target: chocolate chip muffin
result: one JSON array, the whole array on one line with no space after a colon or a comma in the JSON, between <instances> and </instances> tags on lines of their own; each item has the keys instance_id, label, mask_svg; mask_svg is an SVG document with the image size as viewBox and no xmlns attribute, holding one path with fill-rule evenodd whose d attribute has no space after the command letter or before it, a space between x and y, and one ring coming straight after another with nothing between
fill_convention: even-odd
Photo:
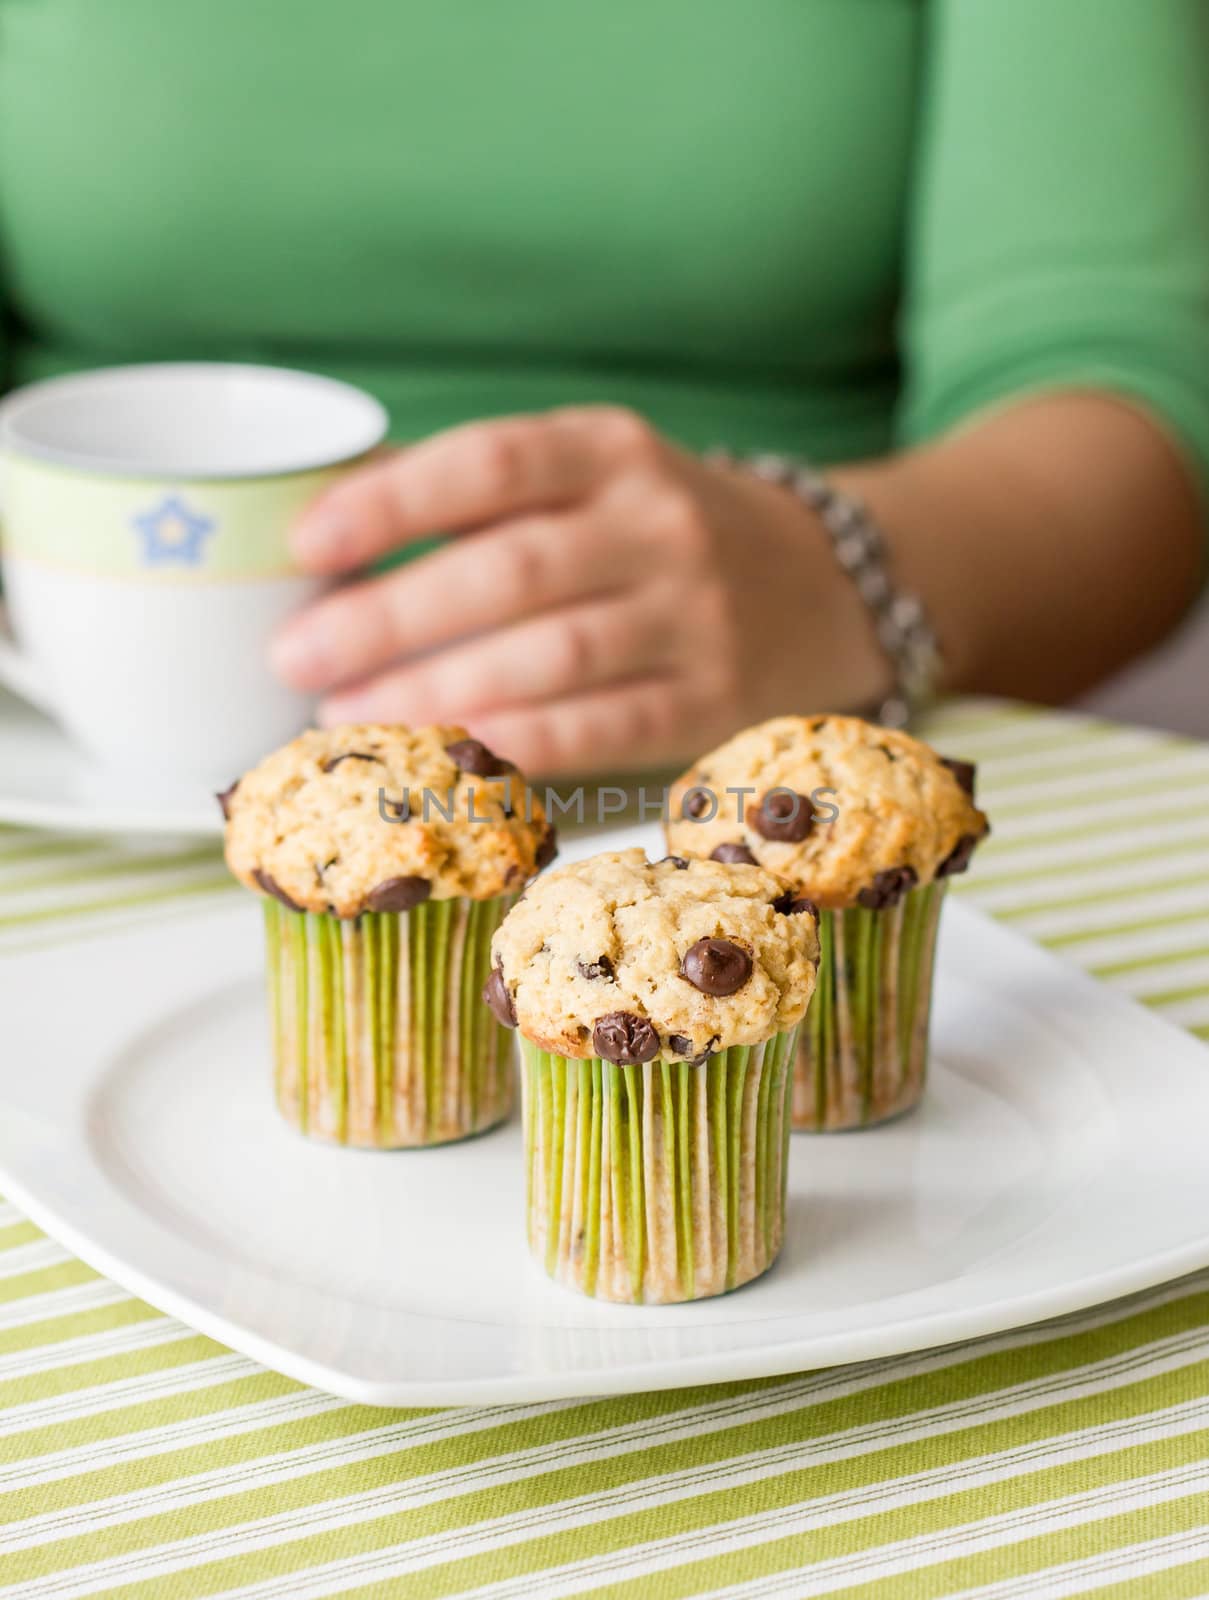
<instances>
[{"instance_id":1,"label":"chocolate chip muffin","mask_svg":"<svg viewBox=\"0 0 1209 1600\"><path fill-rule=\"evenodd\" d=\"M759 867L669 858L650 864L639 849L594 857L541 877L507 916L492 941L493 968L484 996L499 1021L519 1029L522 1052L530 1248L552 1277L591 1296L638 1303L665 1303L719 1294L759 1275L774 1261L783 1237L790 1086L798 1027L813 991L819 952L816 912Z\"/></svg>"},{"instance_id":2,"label":"chocolate chip muffin","mask_svg":"<svg viewBox=\"0 0 1209 1600\"><path fill-rule=\"evenodd\" d=\"M511 1038L483 1010L477 997L490 971L490 940L522 886L554 856L554 834L537 799L514 768L458 727L361 726L309 731L271 755L222 794L228 867L264 904L277 1103L287 1120L307 1134L350 1145L383 1148L434 1144L484 1130L507 1116L512 1098Z\"/></svg>"},{"instance_id":3,"label":"chocolate chip muffin","mask_svg":"<svg viewBox=\"0 0 1209 1600\"><path fill-rule=\"evenodd\" d=\"M790 894L819 906L822 961L815 999L802 1033L792 1101L794 1126L813 1131L869 1126L916 1105L924 1087L935 942L946 881L966 869L989 823L974 801L975 771L971 764L938 755L920 740L851 716L781 717L746 730L695 763L674 785L669 799L668 846L683 857L758 864L779 876Z\"/></svg>"}]
</instances>

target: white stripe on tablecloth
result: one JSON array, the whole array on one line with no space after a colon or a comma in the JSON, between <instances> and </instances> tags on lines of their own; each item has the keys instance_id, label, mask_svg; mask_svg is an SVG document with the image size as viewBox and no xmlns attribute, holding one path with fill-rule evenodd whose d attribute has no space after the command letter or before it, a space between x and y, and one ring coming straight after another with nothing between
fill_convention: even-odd
<instances>
[{"instance_id":1,"label":"white stripe on tablecloth","mask_svg":"<svg viewBox=\"0 0 1209 1600\"><path fill-rule=\"evenodd\" d=\"M866 1582L892 1572L896 1575L1017 1543L1028 1538L1111 1519L1131 1511L1140 1511L1186 1496L1204 1484L1203 1465L1172 1470L1037 1505L960 1529L929 1535L827 1564L829 1572L810 1573L810 1585L797 1589L799 1600L807 1600L849 1583L855 1576Z\"/></svg>"},{"instance_id":2,"label":"white stripe on tablecloth","mask_svg":"<svg viewBox=\"0 0 1209 1600\"><path fill-rule=\"evenodd\" d=\"M998 850L1006 843L1044 837L1054 832L1073 835L1116 825L1129 830L1134 839L1142 837L1149 841L1151 822L1163 820L1171 813L1194 812L1204 807L1204 797L1195 786L1182 789L1170 789L1147 795L1118 795L1110 788L1103 798L1078 806L1064 807L1059 812L1048 808L1039 812L999 817L996 810L993 838Z\"/></svg>"},{"instance_id":3,"label":"white stripe on tablecloth","mask_svg":"<svg viewBox=\"0 0 1209 1600\"><path fill-rule=\"evenodd\" d=\"M265 1370L242 1356L216 1353L213 1357L175 1367L168 1370L105 1383L12 1406L0 1413L0 1438L95 1415L192 1392L260 1374Z\"/></svg>"},{"instance_id":4,"label":"white stripe on tablecloth","mask_svg":"<svg viewBox=\"0 0 1209 1600\"><path fill-rule=\"evenodd\" d=\"M775 1403L782 1397L797 1404L819 1404L862 1393L885 1382L892 1372L895 1382L949 1369L1011 1349L1029 1349L1138 1316L1209 1289L1209 1272L1160 1285L1104 1307L1088 1308L1057 1319L954 1346L801 1375L758 1391ZM347 1408L349 1402L301 1388L289 1394L204 1415L39 1456L0 1473L0 1488L13 1489L63 1479L121 1459L136 1458L245 1433L299 1416ZM478 1411L461 1409L401 1425L404 1435L429 1440L435 1427L443 1438L475 1425ZM490 1407L481 1414L496 1422L538 1417L584 1403L561 1401L521 1407ZM721 1401L684 1407L694 1418L711 1417L721 1407L747 1404L748 1396L741 1394Z\"/></svg>"},{"instance_id":5,"label":"white stripe on tablecloth","mask_svg":"<svg viewBox=\"0 0 1209 1600\"><path fill-rule=\"evenodd\" d=\"M41 854L68 854L74 850L91 850L95 844L94 836L76 836L69 834L40 833L14 824L4 823L0 825L0 860L16 857L34 857Z\"/></svg>"},{"instance_id":6,"label":"white stripe on tablecloth","mask_svg":"<svg viewBox=\"0 0 1209 1600\"><path fill-rule=\"evenodd\" d=\"M1119 929L1127 925L1136 926L1197 912L1209 918L1209 877L1201 881L1150 891L1142 890L1126 891L1110 899L1067 907L1054 907L1034 912L1017 912L1010 917L1012 926L1038 940L1047 940L1085 931L1090 935L1102 929Z\"/></svg>"},{"instance_id":7,"label":"white stripe on tablecloth","mask_svg":"<svg viewBox=\"0 0 1209 1600\"><path fill-rule=\"evenodd\" d=\"M171 898L150 897L145 903L118 907L91 907L73 915L57 915L44 921L16 924L7 928L0 926L0 956L7 954L26 955L36 951L57 948L73 940L106 938L122 932L144 926L164 927L168 922L197 914L232 896L230 882L202 878L191 892Z\"/></svg>"},{"instance_id":8,"label":"white stripe on tablecloth","mask_svg":"<svg viewBox=\"0 0 1209 1600\"><path fill-rule=\"evenodd\" d=\"M1203 850L1173 851L1159 859L1149 856L1136 861L1090 863L1077 870L1030 875L1015 875L1009 880L981 885L976 878L966 887L962 898L988 914L1006 915L1033 907L1044 908L1070 905L1085 898L1123 894L1136 890L1148 891L1198 878L1209 884L1209 834Z\"/></svg>"},{"instance_id":9,"label":"white stripe on tablecloth","mask_svg":"<svg viewBox=\"0 0 1209 1600\"><path fill-rule=\"evenodd\" d=\"M34 1458L8 1471L0 1471L0 1491L34 1487L79 1475L100 1466L111 1467L115 1458L145 1460L153 1456L242 1436L281 1424L331 1412L358 1410L347 1401L314 1390L300 1389L293 1393L239 1406L118 1438ZM530 1421L583 1403L575 1400L528 1405L450 1409L380 1426L357 1429L290 1450L267 1453L220 1473L238 1490L238 1478L247 1472L259 1480L260 1467L282 1466L305 1457L309 1470L340 1465L346 1457L366 1460L406 1448L429 1445L520 1422ZM184 1493L210 1474L192 1474L148 1491L153 1498L182 1489ZM128 1497L119 1496L91 1504L97 1508ZM292 1474L282 1471L278 1481L287 1481ZM28 1527L24 1520L9 1531Z\"/></svg>"},{"instance_id":10,"label":"white stripe on tablecloth","mask_svg":"<svg viewBox=\"0 0 1209 1600\"><path fill-rule=\"evenodd\" d=\"M992 711L980 726L981 719L958 717L943 711L923 732L923 736L946 754L983 763L1016 752L1056 750L1069 761L1089 744L1110 743L1126 732L1146 738L1146 729L1126 729L1082 714L1058 713L1043 717L1012 716L999 720ZM1163 735L1155 735L1156 742L1161 742ZM960 749L954 741L961 739Z\"/></svg>"},{"instance_id":11,"label":"white stripe on tablecloth","mask_svg":"<svg viewBox=\"0 0 1209 1600\"><path fill-rule=\"evenodd\" d=\"M1138 1350L929 1411L664 1474L593 1495L575 1497L415 1540L402 1551L386 1553L391 1572L413 1572L457 1558L712 1492L735 1490L805 1464L838 1461L969 1427L972 1420L993 1412L996 1420L1140 1382L1205 1360L1206 1346L1202 1328ZM469 1492L549 1472L552 1464L562 1469L604 1458L600 1440L581 1440L520 1452L497 1460L327 1501L75 1567L32 1588L22 1584L0 1589L1 1600L68 1599L108 1586L160 1578L174 1572L311 1537L327 1528L345 1527L450 1498L460 1487ZM1152 1419L1124 1418L985 1458L980 1468L967 1461L814 1501L801 1513L823 1527L848 1503L855 1506L850 1515L868 1515L870 1499L898 1506L911 1501L1018 1475L1018 1458L1051 1466L1100 1454L1119 1438L1167 1437L1204 1427L1209 1417L1209 1396L1180 1407L1165 1408ZM13 1528L4 1548L22 1548L28 1523ZM639 1424L641 1435L626 1442L635 1451L650 1442L651 1424ZM688 1417L677 1433L696 1436L701 1432L699 1414ZM59 1537L82 1529L56 1528ZM542 1580L530 1578L536 1594Z\"/></svg>"},{"instance_id":12,"label":"white stripe on tablecloth","mask_svg":"<svg viewBox=\"0 0 1209 1600\"><path fill-rule=\"evenodd\" d=\"M1062 815L1073 805L1086 804L1089 795L1130 796L1143 817L1149 804L1148 787L1163 792L1178 790L1194 793L1197 784L1209 784L1209 749L1174 749L1166 756L1121 762L1119 750L1112 749L1097 769L1054 770L1052 761L1020 775L1016 784L1004 783L997 776L992 783L985 771L982 776L988 792L993 792L996 817L1006 817L1050 809Z\"/></svg>"},{"instance_id":13,"label":"white stripe on tablecloth","mask_svg":"<svg viewBox=\"0 0 1209 1600\"><path fill-rule=\"evenodd\" d=\"M28 883L35 887L40 883L87 880L94 875L104 876L127 859L110 844L93 840L82 846L78 844L58 851L40 845L27 854L19 851L0 852L0 894L7 896Z\"/></svg>"},{"instance_id":14,"label":"white stripe on tablecloth","mask_svg":"<svg viewBox=\"0 0 1209 1600\"><path fill-rule=\"evenodd\" d=\"M1107 1551L979 1587L957 1591L944 1590L944 1600L1057 1600L1089 1593L1118 1581L1127 1574L1135 1580L1149 1573L1166 1570L1205 1553L1206 1530L1197 1529ZM797 1573L792 1571L762 1577L702 1593L697 1600L797 1600L800 1590Z\"/></svg>"},{"instance_id":15,"label":"white stripe on tablecloth","mask_svg":"<svg viewBox=\"0 0 1209 1600\"><path fill-rule=\"evenodd\" d=\"M0 1251L0 1280L21 1276L75 1259L66 1249L50 1238L42 1237L25 1244Z\"/></svg>"},{"instance_id":16,"label":"white stripe on tablecloth","mask_svg":"<svg viewBox=\"0 0 1209 1600\"><path fill-rule=\"evenodd\" d=\"M30 873L42 869L53 871L68 866L76 860L94 864L98 848L96 839L67 839L52 835L36 836L24 833L16 839L0 839L0 873L5 877ZM109 860L116 854L110 846L105 853Z\"/></svg>"},{"instance_id":17,"label":"white stripe on tablecloth","mask_svg":"<svg viewBox=\"0 0 1209 1600\"><path fill-rule=\"evenodd\" d=\"M734 1519L577 1561L450 1592L470 1600L528 1600L545 1594L559 1600L605 1584L650 1577L686 1564L918 1504L1100 1456L1132 1442L1151 1442L1202 1429L1209 1414L1209 1401L1130 1419L1118 1419L1073 1433L811 1499L804 1503ZM490 1523L430 1536L403 1547L368 1553L224 1591L229 1600L315 1600L356 1584L381 1583L576 1526L590 1526L622 1513L614 1493L595 1497L582 1508L570 1500L525 1515L526 1526L508 1530ZM709 1480L694 1491L742 1493L744 1487L769 1475L757 1465L740 1471L734 1458L711 1468ZM979 1548L1014 1539L1028 1511L979 1520ZM859 1574L865 1559L876 1561L882 1550L934 1545L939 1535L882 1546L843 1559L843 1572ZM679 1473L649 1480L640 1503L644 1510L685 1497L668 1493ZM1193 1473L1187 1468L1145 1480L1152 1494L1173 1497ZM797 1569L798 1594L826 1593L826 1587L807 1587L835 1563L819 1563ZM1116 1484L1097 1496L1107 1513L1115 1509L1114 1495L1126 1501L1136 1484ZM1090 1495L1048 1504L1078 1523ZM961 1540L966 1530L956 1529L951 1536ZM49 1591L58 1600L69 1600L57 1590Z\"/></svg>"},{"instance_id":18,"label":"white stripe on tablecloth","mask_svg":"<svg viewBox=\"0 0 1209 1600\"><path fill-rule=\"evenodd\" d=\"M83 1283L19 1299L0 1306L0 1331L45 1321L50 1321L81 1311L97 1308L133 1298L126 1290L109 1280L98 1278Z\"/></svg>"},{"instance_id":19,"label":"white stripe on tablecloth","mask_svg":"<svg viewBox=\"0 0 1209 1600\"><path fill-rule=\"evenodd\" d=\"M776 1593L804 1600L858 1583L868 1583L1002 1547L1063 1528L1075 1527L1185 1496L1200 1480L1199 1468L1181 1468L1043 1503L963 1525L798 1568ZM679 1536L666 1548L656 1545L582 1563L584 1582L573 1588L565 1585L572 1568L543 1571L528 1584L512 1580L460 1592L459 1600L519 1600L523 1597L557 1594L558 1598L589 1593L607 1578L614 1583L733 1553L737 1549L819 1530L811 1506L785 1509L744 1521L760 1525L757 1538L750 1537L754 1527L733 1528L731 1537L723 1536L730 1525L722 1525L701 1536ZM711 1591L699 1600L713 1600L736 1590ZM297 1591L297 1600L313 1600L305 1591ZM901 1509L900 1500L885 1509ZM233 1596L256 1592L239 1590ZM552 1592L549 1582L561 1585Z\"/></svg>"},{"instance_id":20,"label":"white stripe on tablecloth","mask_svg":"<svg viewBox=\"0 0 1209 1600\"><path fill-rule=\"evenodd\" d=\"M946 1596L947 1600L1057 1600L1086 1594L1128 1580L1135 1582L1148 1575L1167 1570L1209 1554L1209 1539L1203 1527L1134 1544L1047 1568L1041 1571Z\"/></svg>"},{"instance_id":21,"label":"white stripe on tablecloth","mask_svg":"<svg viewBox=\"0 0 1209 1600\"><path fill-rule=\"evenodd\" d=\"M348 1408L349 1402L316 1390L301 1388L263 1400L247 1402L152 1427L138 1428L57 1451L39 1454L0 1468L0 1492L9 1492L76 1477L127 1462L140 1462L156 1456L254 1432Z\"/></svg>"},{"instance_id":22,"label":"white stripe on tablecloth","mask_svg":"<svg viewBox=\"0 0 1209 1600\"><path fill-rule=\"evenodd\" d=\"M52 911L72 913L78 905L93 899L110 902L127 895L153 890L167 899L180 890L212 880L216 886L229 888L230 882L217 860L211 858L184 866L158 867L132 862L126 871L91 879L73 876L50 884L36 885L26 889L4 889L0 925L31 914Z\"/></svg>"},{"instance_id":23,"label":"white stripe on tablecloth","mask_svg":"<svg viewBox=\"0 0 1209 1600\"><path fill-rule=\"evenodd\" d=\"M880 1360L809 1374L745 1393L593 1432L530 1451L512 1452L494 1459L511 1477L532 1456L534 1470L548 1470L561 1453L620 1454L637 1446L702 1435L877 1388L886 1381L889 1363ZM110 1523L236 1491L243 1476L252 1474L258 1482L281 1481L311 1470L319 1453L344 1459L349 1436L268 1456L224 1470L182 1479L140 1493L91 1502L85 1509L52 1514L75 1522L97 1515ZM571 1408L583 1402L559 1401L524 1406L453 1410L362 1433L363 1456L388 1454L409 1443L430 1443ZM1008 1348L1037 1347L1069 1336L1081 1326L1104 1325L1104 1317L1089 1311L1053 1322L894 1361L894 1381L975 1360ZM932 1432L969 1425L969 1418L1009 1397L1024 1403L1052 1403L1048 1393L1055 1388L1068 1397L1073 1373L1066 1371L984 1395L910 1419L929 1416ZM1203 1335L1200 1329L1107 1358L1083 1382L1133 1382L1139 1361L1179 1360L1187 1347L1198 1349ZM1122 1319L1196 1293L1203 1283L1200 1276L1170 1284L1118 1306ZM908 1424L894 1421L875 1427L871 1435L876 1441ZM22 1479L27 1485L46 1481L35 1465ZM13 1532L24 1538L32 1524L24 1522ZM44 1478L60 1478L63 1472L56 1466ZM850 1443L862 1436L850 1431L843 1436Z\"/></svg>"},{"instance_id":24,"label":"white stripe on tablecloth","mask_svg":"<svg viewBox=\"0 0 1209 1600\"><path fill-rule=\"evenodd\" d=\"M1082 966L1093 970L1119 964L1147 961L1164 956L1177 956L1202 952L1209 943L1209 928L1204 920L1196 920L1072 941L1063 945L1061 954Z\"/></svg>"},{"instance_id":25,"label":"white stripe on tablecloth","mask_svg":"<svg viewBox=\"0 0 1209 1600\"><path fill-rule=\"evenodd\" d=\"M1156 877L1162 877L1165 856L1179 847L1209 845L1209 810L1186 817L1166 820L1147 827L1143 836L1130 826L1014 847L999 859L994 854L994 838L977 853L970 883L961 885L963 892L981 892L988 887L1018 883L1021 879L1047 881L1053 873L1100 865L1107 868L1136 854L1151 861Z\"/></svg>"},{"instance_id":26,"label":"white stripe on tablecloth","mask_svg":"<svg viewBox=\"0 0 1209 1600\"><path fill-rule=\"evenodd\" d=\"M1143 967L1120 973L1111 980L1114 987L1140 1000L1157 995L1202 987L1209 988L1209 955L1202 955L1183 960L1174 960L1152 967Z\"/></svg>"},{"instance_id":27,"label":"white stripe on tablecloth","mask_svg":"<svg viewBox=\"0 0 1209 1600\"><path fill-rule=\"evenodd\" d=\"M51 1370L69 1370L72 1366L198 1337L194 1331L166 1317L157 1317L133 1324L51 1343L36 1349L25 1348L0 1357L0 1381L15 1375L30 1375Z\"/></svg>"},{"instance_id":28,"label":"white stripe on tablecloth","mask_svg":"<svg viewBox=\"0 0 1209 1600\"><path fill-rule=\"evenodd\" d=\"M1182 1027L1191 1029L1209 1025L1209 994L1158 1004L1154 1008L1165 1020Z\"/></svg>"}]
</instances>

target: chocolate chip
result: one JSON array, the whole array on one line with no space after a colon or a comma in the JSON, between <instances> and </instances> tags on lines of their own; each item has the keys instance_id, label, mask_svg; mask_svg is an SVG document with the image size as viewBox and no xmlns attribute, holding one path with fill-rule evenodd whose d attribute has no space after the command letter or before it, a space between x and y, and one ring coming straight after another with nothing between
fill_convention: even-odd
<instances>
[{"instance_id":1,"label":"chocolate chip","mask_svg":"<svg viewBox=\"0 0 1209 1600\"><path fill-rule=\"evenodd\" d=\"M788 789L776 788L766 793L758 806L748 807L747 824L762 837L771 841L797 843L803 841L811 831L814 819L810 800Z\"/></svg>"},{"instance_id":2,"label":"chocolate chip","mask_svg":"<svg viewBox=\"0 0 1209 1600\"><path fill-rule=\"evenodd\" d=\"M649 1061L659 1053L659 1036L649 1021L633 1013L616 1012L600 1017L595 1023L592 1036L594 1049L599 1057L617 1064L634 1065Z\"/></svg>"},{"instance_id":3,"label":"chocolate chip","mask_svg":"<svg viewBox=\"0 0 1209 1600\"><path fill-rule=\"evenodd\" d=\"M381 759L370 752L356 751L349 751L330 758L323 762L322 769L326 774L336 769L341 763L350 759L354 759L377 763Z\"/></svg>"},{"instance_id":4,"label":"chocolate chip","mask_svg":"<svg viewBox=\"0 0 1209 1600\"><path fill-rule=\"evenodd\" d=\"M941 764L950 770L958 784L971 800L975 799L976 776L977 767L975 763L953 758L941 757Z\"/></svg>"},{"instance_id":5,"label":"chocolate chip","mask_svg":"<svg viewBox=\"0 0 1209 1600\"><path fill-rule=\"evenodd\" d=\"M757 865L756 859L750 850L744 843L724 843L717 846L711 854L710 859L717 862L732 864L744 864Z\"/></svg>"},{"instance_id":6,"label":"chocolate chip","mask_svg":"<svg viewBox=\"0 0 1209 1600\"><path fill-rule=\"evenodd\" d=\"M675 855L667 855L655 863L656 865L669 864L673 866L676 870L687 870L689 864L686 859Z\"/></svg>"},{"instance_id":7,"label":"chocolate chip","mask_svg":"<svg viewBox=\"0 0 1209 1600\"><path fill-rule=\"evenodd\" d=\"M936 879L942 879L963 873L968 869L975 849L979 841L979 836L966 834L960 837L954 848L936 869Z\"/></svg>"},{"instance_id":8,"label":"chocolate chip","mask_svg":"<svg viewBox=\"0 0 1209 1600\"><path fill-rule=\"evenodd\" d=\"M281 887L271 875L259 868L252 871L252 876L263 892L277 900L287 908L300 913L304 908L292 899Z\"/></svg>"},{"instance_id":9,"label":"chocolate chip","mask_svg":"<svg viewBox=\"0 0 1209 1600\"><path fill-rule=\"evenodd\" d=\"M591 962L577 962L577 970L584 978L592 980L604 979L610 981L615 978L615 970L612 962L607 955L603 955Z\"/></svg>"},{"instance_id":10,"label":"chocolate chip","mask_svg":"<svg viewBox=\"0 0 1209 1600\"><path fill-rule=\"evenodd\" d=\"M408 911L429 899L432 889L430 881L420 876L400 876L385 880L370 890L365 899L365 910L377 913L400 913Z\"/></svg>"},{"instance_id":11,"label":"chocolate chip","mask_svg":"<svg viewBox=\"0 0 1209 1600\"><path fill-rule=\"evenodd\" d=\"M497 756L479 740L469 738L452 743L445 747L448 755L460 771L483 777L499 777L513 770L513 764Z\"/></svg>"},{"instance_id":12,"label":"chocolate chip","mask_svg":"<svg viewBox=\"0 0 1209 1600\"><path fill-rule=\"evenodd\" d=\"M912 867L905 866L887 869L877 873L871 885L860 890L857 897L859 905L869 910L882 910L896 905L901 898L918 884L918 875Z\"/></svg>"},{"instance_id":13,"label":"chocolate chip","mask_svg":"<svg viewBox=\"0 0 1209 1600\"><path fill-rule=\"evenodd\" d=\"M215 798L219 804L224 820L229 820L230 816L229 804L238 787L239 780L235 780L226 790L216 794Z\"/></svg>"},{"instance_id":14,"label":"chocolate chip","mask_svg":"<svg viewBox=\"0 0 1209 1600\"><path fill-rule=\"evenodd\" d=\"M503 976L502 967L497 966L491 972L482 991L482 998L497 1020L503 1025L510 1028L516 1027L517 1021L514 1000Z\"/></svg>"},{"instance_id":15,"label":"chocolate chip","mask_svg":"<svg viewBox=\"0 0 1209 1600\"><path fill-rule=\"evenodd\" d=\"M714 1055L720 1039L720 1035L714 1035L708 1042L702 1052L686 1061L687 1066L701 1066ZM685 1036L674 1034L669 1036L668 1044L679 1056L688 1057L692 1048L692 1040Z\"/></svg>"},{"instance_id":16,"label":"chocolate chip","mask_svg":"<svg viewBox=\"0 0 1209 1600\"><path fill-rule=\"evenodd\" d=\"M535 869L539 871L548 866L556 857L558 853L557 831L552 824L548 824L547 829L536 849L535 856Z\"/></svg>"},{"instance_id":17,"label":"chocolate chip","mask_svg":"<svg viewBox=\"0 0 1209 1600\"><path fill-rule=\"evenodd\" d=\"M699 787L687 790L682 802L682 816L692 818L701 818L710 807L710 796L705 789Z\"/></svg>"},{"instance_id":18,"label":"chocolate chip","mask_svg":"<svg viewBox=\"0 0 1209 1600\"><path fill-rule=\"evenodd\" d=\"M787 891L772 902L773 909L782 915L796 915L808 913L818 919L819 911L817 904L809 898L795 896L792 891Z\"/></svg>"},{"instance_id":19,"label":"chocolate chip","mask_svg":"<svg viewBox=\"0 0 1209 1600\"><path fill-rule=\"evenodd\" d=\"M749 953L733 942L724 938L711 937L698 940L685 954L680 973L697 989L710 996L723 997L734 994L749 981L752 971L752 961Z\"/></svg>"}]
</instances>

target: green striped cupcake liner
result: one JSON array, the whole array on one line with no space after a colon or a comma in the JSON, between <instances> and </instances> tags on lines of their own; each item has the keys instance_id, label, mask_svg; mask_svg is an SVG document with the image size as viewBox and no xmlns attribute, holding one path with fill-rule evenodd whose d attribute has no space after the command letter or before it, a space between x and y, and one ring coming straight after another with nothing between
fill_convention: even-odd
<instances>
[{"instance_id":1,"label":"green striped cupcake liner","mask_svg":"<svg viewBox=\"0 0 1209 1600\"><path fill-rule=\"evenodd\" d=\"M903 1113L919 1103L926 1077L935 945L946 884L940 881L910 890L895 906L873 911L859 907L823 911L820 916L821 957L816 988L802 1030L793 1088L793 1125L796 1130L823 1132L867 1127Z\"/></svg>"},{"instance_id":2,"label":"green striped cupcake liner","mask_svg":"<svg viewBox=\"0 0 1209 1600\"><path fill-rule=\"evenodd\" d=\"M756 1046L734 1047L697 1064L659 1060L639 1065L618 1065L600 1058L576 1059L545 1052L521 1036L528 1242L533 1255L556 1281L598 1299L654 1305L719 1295L764 1273L781 1248L785 1219L792 1068L797 1046L797 1028Z\"/></svg>"},{"instance_id":3,"label":"green striped cupcake liner","mask_svg":"<svg viewBox=\"0 0 1209 1600\"><path fill-rule=\"evenodd\" d=\"M513 1094L512 1039L481 1003L480 992L489 973L491 939L514 897L477 901L465 898L429 901L404 913L366 913L354 919L293 911L270 899L264 905L276 1100L285 1119L304 1134L346 1145L380 1149L439 1144L488 1129L508 1116Z\"/></svg>"}]
</instances>

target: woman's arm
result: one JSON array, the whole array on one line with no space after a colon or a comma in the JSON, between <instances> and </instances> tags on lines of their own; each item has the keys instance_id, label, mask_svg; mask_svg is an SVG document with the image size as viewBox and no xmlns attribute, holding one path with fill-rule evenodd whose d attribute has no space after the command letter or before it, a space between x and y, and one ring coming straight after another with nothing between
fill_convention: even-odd
<instances>
[{"instance_id":1,"label":"woman's arm","mask_svg":"<svg viewBox=\"0 0 1209 1600\"><path fill-rule=\"evenodd\" d=\"M1200 566L1209 470L1209 4L1192 0L933 0L902 329L907 381L899 432L907 455L850 475L887 523L904 579L926 595L943 633L954 685L1055 700L1077 692L1161 638L1191 600Z\"/></svg>"},{"instance_id":2,"label":"woman's arm","mask_svg":"<svg viewBox=\"0 0 1209 1600\"><path fill-rule=\"evenodd\" d=\"M834 473L836 481L865 500L889 535L896 574L905 586L925 597L944 650L946 687L1048 701L1071 698L1163 638L1193 601L1204 564L1204 524L1190 466L1151 418L1105 394L1063 393L1028 398L989 415L968 428L891 459ZM871 660L879 660L867 623L863 633Z\"/></svg>"}]
</instances>

